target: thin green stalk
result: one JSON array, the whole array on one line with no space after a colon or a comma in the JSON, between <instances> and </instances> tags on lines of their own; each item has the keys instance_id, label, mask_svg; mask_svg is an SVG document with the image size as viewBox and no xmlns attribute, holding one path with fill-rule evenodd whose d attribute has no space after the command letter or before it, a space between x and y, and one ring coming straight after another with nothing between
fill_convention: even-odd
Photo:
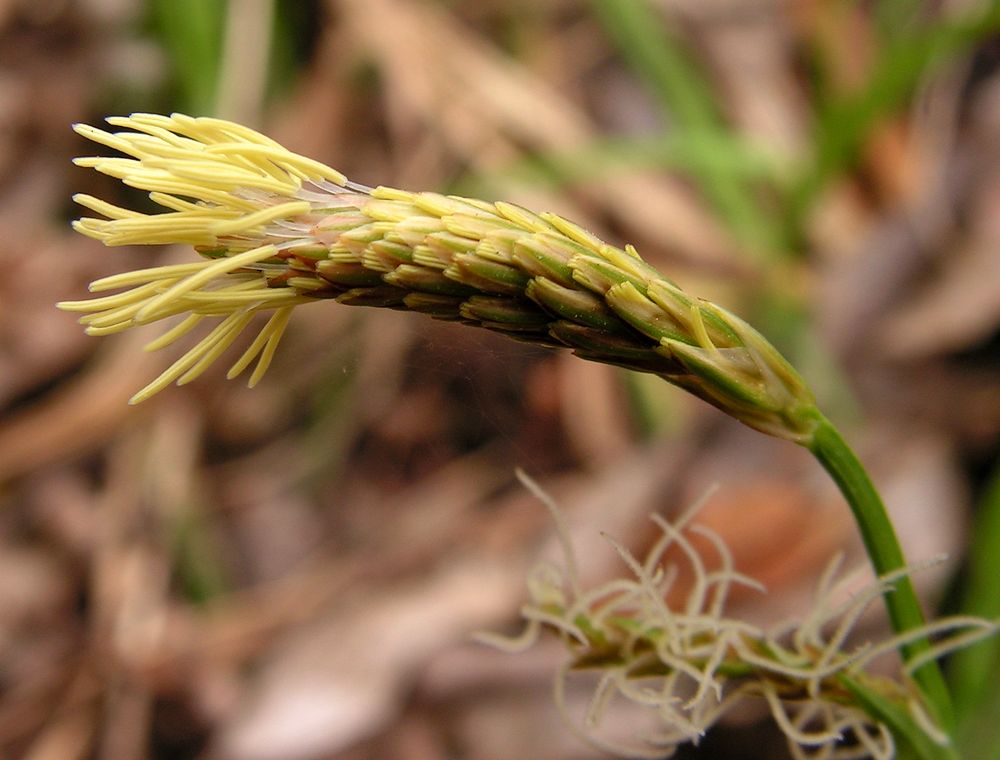
<instances>
[{"instance_id":1,"label":"thin green stalk","mask_svg":"<svg viewBox=\"0 0 1000 760\"><path fill-rule=\"evenodd\" d=\"M961 608L962 613L989 618L1000 618L1000 597L997 593L997 580L1000 576L1000 463L999 463L977 508L972 538L967 559L968 567ZM958 714L964 718L996 688L996 673L1000 671L1000 640L994 639L955 654L949 665L949 674Z\"/></svg>"},{"instance_id":2,"label":"thin green stalk","mask_svg":"<svg viewBox=\"0 0 1000 760\"><path fill-rule=\"evenodd\" d=\"M892 523L882 500L858 458L831 422L816 410L816 428L813 436L805 445L833 478L852 510L868 555L877 575L882 576L904 567L906 562ZM913 675L938 723L949 735L953 730L954 720L949 693L936 661L930 661L916 670ZM899 633L915 630L926 623L913 584L906 575L896 582L894 590L884 596L893 630ZM909 659L928 650L931 643L922 638L900 647L904 658Z\"/></svg>"},{"instance_id":3,"label":"thin green stalk","mask_svg":"<svg viewBox=\"0 0 1000 760\"><path fill-rule=\"evenodd\" d=\"M995 716L1000 715L1000 692L997 688L997 675L1000 671L1000 641L995 638L954 653L948 664L949 683L956 706L959 743L968 756L988 760L1000 760L1000 729ZM1000 464L999 462L978 506L968 558L967 577L963 585L962 613L993 619L1000 618L1000 597L997 593L997 580L1000 576Z\"/></svg>"},{"instance_id":4,"label":"thin green stalk","mask_svg":"<svg viewBox=\"0 0 1000 760\"><path fill-rule=\"evenodd\" d=\"M943 746L927 740L925 732L916 722L911 714L899 702L887 697L855 676L844 673L836 677L841 685L848 690L869 715L875 717L891 729L896 746L896 760L957 760L959 755L956 749L950 745Z\"/></svg>"}]
</instances>

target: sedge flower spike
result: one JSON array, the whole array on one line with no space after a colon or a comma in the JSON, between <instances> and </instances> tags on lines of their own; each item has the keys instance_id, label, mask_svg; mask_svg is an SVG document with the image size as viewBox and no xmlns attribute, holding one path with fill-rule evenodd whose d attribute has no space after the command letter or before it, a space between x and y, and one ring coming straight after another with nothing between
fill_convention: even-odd
<instances>
[{"instance_id":1,"label":"sedge flower spike","mask_svg":"<svg viewBox=\"0 0 1000 760\"><path fill-rule=\"evenodd\" d=\"M207 319L218 322L204 338L133 399L140 402L174 382L183 384L197 377L231 345L259 311L273 315L228 373L234 378L256 360L251 386L264 374L294 307L326 298L349 304L411 310L504 332L514 338L555 347L567 347L584 358L660 375L757 429L802 443L812 434L814 400L799 375L757 331L719 306L690 296L640 258L633 246L614 247L557 214L532 212L512 204L355 184L334 169L292 152L253 130L221 119L137 114L106 119L119 133L78 124L75 131L128 157L81 157L75 161L145 191L165 212L145 215L81 193L74 200L104 218L85 217L73 223L76 230L110 245L185 243L195 247L203 261L141 270L92 282L92 292L129 288L113 295L59 304L60 308L86 313L81 320L90 334L103 335L177 315L185 318L147 346L150 351L170 345Z\"/></svg>"},{"instance_id":2,"label":"sedge flower spike","mask_svg":"<svg viewBox=\"0 0 1000 760\"><path fill-rule=\"evenodd\" d=\"M569 655L554 680L555 701L569 727L585 741L621 757L669 758L682 744L698 743L710 727L743 702L765 704L795 760L891 760L919 747L922 760L951 758L948 740L926 711L912 681L904 676L893 679L877 674L872 661L902 649L913 636L934 634L936 645L915 658L904 658L904 673L912 673L919 665L996 634L1000 623L972 616L955 616L938 620L916 631L877 642L855 642L855 627L868 607L921 567L903 568L851 593L857 576L840 573L842 556L834 559L820 578L812 607L801 617L764 629L726 614L731 592L739 586L764 591L762 584L736 570L732 554L721 536L696 520L703 499L672 520L652 515L660 535L641 560L613 540L607 539L628 570L626 574L585 589L577 575L577 560L557 504L521 471L518 477L545 505L553 516L564 562L539 565L528 578L529 600L520 610L527 627L514 639L487 632L477 635L481 642L515 653L531 647L544 631L560 637ZM626 737L605 719L615 702L649 713L648 729ZM580 716L571 703L579 681L593 683L593 696Z\"/></svg>"}]
</instances>

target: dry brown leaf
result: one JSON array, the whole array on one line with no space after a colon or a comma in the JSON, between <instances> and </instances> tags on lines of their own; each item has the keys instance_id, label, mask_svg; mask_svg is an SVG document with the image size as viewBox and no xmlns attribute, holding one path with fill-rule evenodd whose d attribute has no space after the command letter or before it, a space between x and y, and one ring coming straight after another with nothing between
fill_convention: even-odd
<instances>
[{"instance_id":1,"label":"dry brown leaf","mask_svg":"<svg viewBox=\"0 0 1000 760\"><path fill-rule=\"evenodd\" d=\"M895 359L918 359L937 354L957 352L986 340L1000 329L1000 234L975 240L942 260L942 269L929 286L887 317L880 326L877 337L880 348ZM991 214L985 212L982 218L989 219ZM1000 212L999 204L993 214Z\"/></svg>"}]
</instances>

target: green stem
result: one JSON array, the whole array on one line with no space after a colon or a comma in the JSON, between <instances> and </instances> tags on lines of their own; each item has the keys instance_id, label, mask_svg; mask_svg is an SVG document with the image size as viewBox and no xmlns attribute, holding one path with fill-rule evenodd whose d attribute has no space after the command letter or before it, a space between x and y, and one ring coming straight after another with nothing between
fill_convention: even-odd
<instances>
[{"instance_id":1,"label":"green stem","mask_svg":"<svg viewBox=\"0 0 1000 760\"><path fill-rule=\"evenodd\" d=\"M866 683L865 679L846 673L842 673L836 677L840 684L848 690L869 715L876 718L889 728L892 733L895 745L895 760L958 760L959 756L955 747L951 745L940 745L928 739L923 729L914 719L904 702L894 699L887 695L875 684Z\"/></svg>"},{"instance_id":2,"label":"green stem","mask_svg":"<svg viewBox=\"0 0 1000 760\"><path fill-rule=\"evenodd\" d=\"M877 575L882 576L904 567L906 562L892 523L883 502L859 460L832 423L816 410L816 426L812 439L804 443L835 481L852 510L871 562ZM912 676L921 689L932 715L947 734L953 733L954 721L949 693L937 663L931 660L915 671ZM904 633L921 627L926 623L910 577L904 577L895 582L893 590L884 596L892 627L896 633ZM909 659L929 649L930 643L925 637L900 647L903 657Z\"/></svg>"}]
</instances>

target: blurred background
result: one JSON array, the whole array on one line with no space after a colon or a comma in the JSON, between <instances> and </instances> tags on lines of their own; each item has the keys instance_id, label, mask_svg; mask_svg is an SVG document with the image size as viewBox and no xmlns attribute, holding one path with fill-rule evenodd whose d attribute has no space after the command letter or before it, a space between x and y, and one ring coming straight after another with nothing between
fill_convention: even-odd
<instances>
[{"instance_id":1,"label":"blurred background","mask_svg":"<svg viewBox=\"0 0 1000 760\"><path fill-rule=\"evenodd\" d=\"M662 382L418 316L320 304L298 309L267 379L254 391L225 380L220 364L190 386L170 389L136 409L126 399L177 357L140 351L156 331L93 339L53 302L81 297L93 278L191 255L170 249L107 249L70 231L73 191L128 204L122 188L69 161L92 150L69 126L140 110L223 116L249 124L362 182L466 194L560 212L618 244L629 242L689 291L727 305L761 328L803 371L829 414L856 444L895 515L911 561L947 552L951 560L918 576L929 609L1000 615L1000 19L996 4L974 0L548 0L77 0L0 0L0 744L0 757L37 760L211 758L227 760L580 760L607 757L572 736L551 704L551 679L567 652L551 638L517 657L470 642L474 630L516 631L529 568L554 552L550 520L513 475L522 466L562 504L589 583L626 572L600 532L641 553L655 535L648 513L674 514L715 485L702 517L732 545L738 569L767 583L769 592L737 594L732 613L763 624L803 611L819 573L837 550L863 563L848 510L806 451L753 433ZM969 758L1000 757L1000 661L996 646L980 645L951 664ZM783 739L758 710L736 712L682 758L787 758ZM626 734L637 719L627 705L611 705L608 721ZM885 631L875 610L866 632ZM569 705L586 705L586 683Z\"/></svg>"}]
</instances>

